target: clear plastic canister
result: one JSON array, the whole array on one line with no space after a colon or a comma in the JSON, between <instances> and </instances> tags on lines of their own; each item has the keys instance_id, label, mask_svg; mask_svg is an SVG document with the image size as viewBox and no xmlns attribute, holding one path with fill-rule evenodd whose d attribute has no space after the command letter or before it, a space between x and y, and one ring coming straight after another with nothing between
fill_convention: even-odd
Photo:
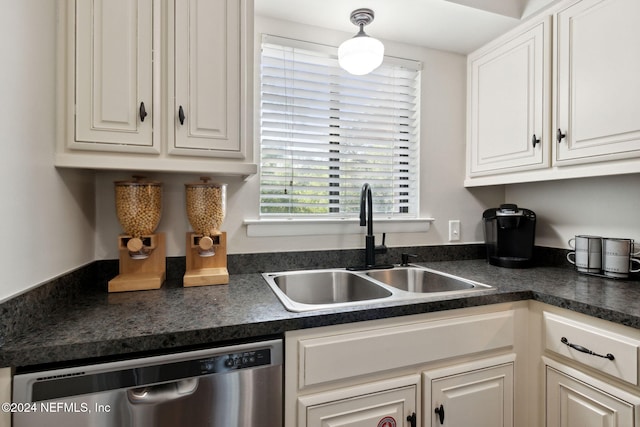
<instances>
[{"instance_id":1,"label":"clear plastic canister","mask_svg":"<svg viewBox=\"0 0 640 427\"><path fill-rule=\"evenodd\" d=\"M210 182L210 177L201 177L201 182L185 184L186 196L186 207L188 219L194 231L198 234L205 236L215 235L220 233L220 228L224 220L226 212L226 190L227 184Z\"/></svg>"},{"instance_id":2,"label":"clear plastic canister","mask_svg":"<svg viewBox=\"0 0 640 427\"><path fill-rule=\"evenodd\" d=\"M162 183L155 181L147 181L141 176L133 176L134 179L129 181L115 181L115 187L116 211L118 219L125 233L135 238L139 238L145 235L153 234L157 228L161 218L162 202Z\"/></svg>"}]
</instances>

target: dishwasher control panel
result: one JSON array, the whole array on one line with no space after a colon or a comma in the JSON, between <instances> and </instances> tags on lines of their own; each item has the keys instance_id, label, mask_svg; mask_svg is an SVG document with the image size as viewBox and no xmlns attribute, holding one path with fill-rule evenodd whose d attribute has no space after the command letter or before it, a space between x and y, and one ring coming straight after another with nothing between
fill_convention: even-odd
<instances>
[{"instance_id":1,"label":"dishwasher control panel","mask_svg":"<svg viewBox=\"0 0 640 427\"><path fill-rule=\"evenodd\" d=\"M217 356L200 360L201 374L215 373L255 367L269 365L271 364L271 349L264 349L240 352Z\"/></svg>"}]
</instances>

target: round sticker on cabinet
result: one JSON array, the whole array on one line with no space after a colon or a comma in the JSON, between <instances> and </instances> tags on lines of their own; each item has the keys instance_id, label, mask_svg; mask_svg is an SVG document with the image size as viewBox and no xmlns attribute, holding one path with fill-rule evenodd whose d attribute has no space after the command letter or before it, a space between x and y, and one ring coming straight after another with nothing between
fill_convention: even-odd
<instances>
[{"instance_id":1,"label":"round sticker on cabinet","mask_svg":"<svg viewBox=\"0 0 640 427\"><path fill-rule=\"evenodd\" d=\"M391 417L386 417L382 419L379 422L377 427L396 427L397 425L395 419Z\"/></svg>"}]
</instances>

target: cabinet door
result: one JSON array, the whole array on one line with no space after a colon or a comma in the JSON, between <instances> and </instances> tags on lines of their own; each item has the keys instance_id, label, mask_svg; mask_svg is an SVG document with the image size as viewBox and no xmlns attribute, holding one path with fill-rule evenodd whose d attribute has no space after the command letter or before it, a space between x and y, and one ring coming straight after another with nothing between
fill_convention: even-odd
<instances>
[{"instance_id":1,"label":"cabinet door","mask_svg":"<svg viewBox=\"0 0 640 427\"><path fill-rule=\"evenodd\" d=\"M505 364L451 375L441 376L437 373L425 373L425 388L429 388L425 393L425 408L427 412L424 416L427 426L465 427L469 426L480 427L512 427L514 418L513 411L513 362Z\"/></svg>"},{"instance_id":2,"label":"cabinet door","mask_svg":"<svg viewBox=\"0 0 640 427\"><path fill-rule=\"evenodd\" d=\"M640 156L640 48L640 27L637 23L640 12L640 2L636 0L582 0L558 12L556 24L557 45L556 64L557 82L555 131L559 130L565 137L555 144L555 162L560 163L579 163Z\"/></svg>"},{"instance_id":3,"label":"cabinet door","mask_svg":"<svg viewBox=\"0 0 640 427\"><path fill-rule=\"evenodd\" d=\"M0 368L0 402L11 402L11 387L12 381L11 368ZM6 411L2 411L0 414L0 426L11 426L11 416L10 412Z\"/></svg>"},{"instance_id":4,"label":"cabinet door","mask_svg":"<svg viewBox=\"0 0 640 427\"><path fill-rule=\"evenodd\" d=\"M149 152L152 145L153 125L153 81L152 58L153 26L153 0L83 0L76 2L76 32L75 141L71 148L104 150Z\"/></svg>"},{"instance_id":5,"label":"cabinet door","mask_svg":"<svg viewBox=\"0 0 640 427\"><path fill-rule=\"evenodd\" d=\"M308 407L307 412L307 427L390 427L410 425L406 419L416 413L416 385L400 388L371 394Z\"/></svg>"},{"instance_id":6,"label":"cabinet door","mask_svg":"<svg viewBox=\"0 0 640 427\"><path fill-rule=\"evenodd\" d=\"M229 156L241 156L240 134L241 68L241 31L245 31L242 24L241 5L246 2L235 0L175 0L175 102L173 106L174 134L175 138L170 154ZM252 108L249 104L243 108Z\"/></svg>"},{"instance_id":7,"label":"cabinet door","mask_svg":"<svg viewBox=\"0 0 640 427\"><path fill-rule=\"evenodd\" d=\"M515 37L492 48L470 56L468 70L470 74L469 91L468 167L470 176L474 176L548 167L549 163L549 143L548 126L550 84L549 80L550 38L550 20L547 19Z\"/></svg>"},{"instance_id":8,"label":"cabinet door","mask_svg":"<svg viewBox=\"0 0 640 427\"><path fill-rule=\"evenodd\" d=\"M567 375L547 365L546 372L546 383L547 427L635 427L634 416L634 405L581 381Z\"/></svg>"}]
</instances>

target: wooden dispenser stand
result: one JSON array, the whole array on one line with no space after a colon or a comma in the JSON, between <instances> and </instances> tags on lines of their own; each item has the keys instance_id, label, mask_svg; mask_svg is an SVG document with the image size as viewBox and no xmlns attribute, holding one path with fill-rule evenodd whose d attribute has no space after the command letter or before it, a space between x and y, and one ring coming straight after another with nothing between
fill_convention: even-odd
<instances>
[{"instance_id":1,"label":"wooden dispenser stand","mask_svg":"<svg viewBox=\"0 0 640 427\"><path fill-rule=\"evenodd\" d=\"M183 280L183 286L188 287L227 284L229 281L229 276L227 268L227 257L226 232L221 232L220 234L212 235L214 255L210 256L201 256L199 250L199 239L203 236L189 231L186 235L186 271Z\"/></svg>"},{"instance_id":2,"label":"wooden dispenser stand","mask_svg":"<svg viewBox=\"0 0 640 427\"><path fill-rule=\"evenodd\" d=\"M166 258L165 233L158 233L141 237L145 244L144 248L150 250L149 257L142 259L137 259L131 256L127 243L132 236L124 235L119 235L119 275L108 282L108 292L114 292L133 291L142 290L159 289L162 285L166 276Z\"/></svg>"}]
</instances>

